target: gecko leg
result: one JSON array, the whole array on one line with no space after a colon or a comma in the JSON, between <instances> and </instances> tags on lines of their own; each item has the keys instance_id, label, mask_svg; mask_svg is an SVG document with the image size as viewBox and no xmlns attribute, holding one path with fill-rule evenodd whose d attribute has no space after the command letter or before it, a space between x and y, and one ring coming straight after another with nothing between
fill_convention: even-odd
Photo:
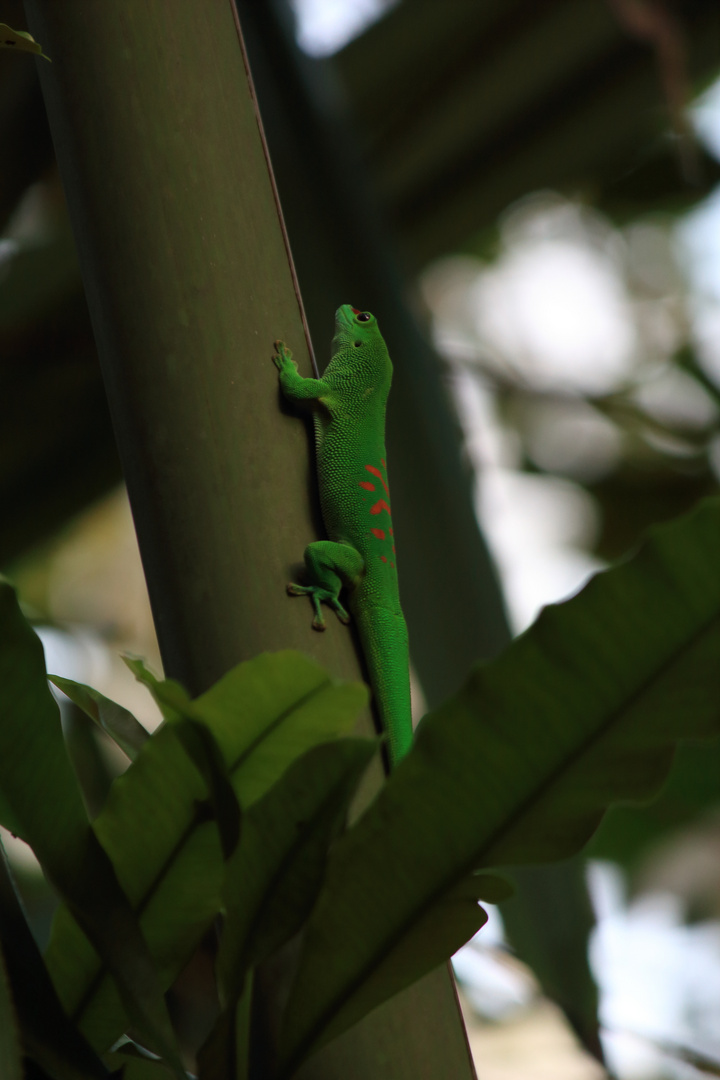
<instances>
[{"instance_id":1,"label":"gecko leg","mask_svg":"<svg viewBox=\"0 0 720 1080\"><path fill-rule=\"evenodd\" d=\"M312 405L317 405L317 400L330 394L330 389L322 379L306 378L301 377L292 353L285 343L279 340L274 343L276 351L273 360L279 372L279 379L283 394L291 401Z\"/></svg>"},{"instance_id":2,"label":"gecko leg","mask_svg":"<svg viewBox=\"0 0 720 1080\"><path fill-rule=\"evenodd\" d=\"M330 541L316 541L306 548L304 555L308 583L304 585L289 583L286 589L290 595L306 595L310 597L314 611L313 628L320 631L325 629L325 621L321 606L324 602L333 609L341 622L348 623L351 617L338 599L342 585L352 586L357 583L364 570L364 561L358 551L348 544L338 543Z\"/></svg>"}]
</instances>

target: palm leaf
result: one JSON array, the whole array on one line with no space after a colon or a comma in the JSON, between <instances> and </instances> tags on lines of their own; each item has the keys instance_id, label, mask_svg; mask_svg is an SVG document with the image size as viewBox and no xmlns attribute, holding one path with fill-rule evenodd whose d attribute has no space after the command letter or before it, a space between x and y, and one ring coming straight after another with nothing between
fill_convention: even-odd
<instances>
[{"instance_id":1,"label":"palm leaf","mask_svg":"<svg viewBox=\"0 0 720 1080\"><path fill-rule=\"evenodd\" d=\"M395 966L384 980L376 978L386 962L473 870L503 865L542 862L569 857L587 841L611 802L650 800L658 792L670 767L678 739L712 737L720 731L720 502L710 499L693 514L654 533L636 557L597 577L571 601L545 609L535 624L496 661L476 667L460 693L423 720L415 746L360 822L339 841L330 859L327 882L311 920L287 1012L281 1046L282 1076L290 1075L301 1059L358 1020L357 1000L362 996L364 1013L432 967L464 939L440 918L405 963Z\"/></svg>"}]
</instances>

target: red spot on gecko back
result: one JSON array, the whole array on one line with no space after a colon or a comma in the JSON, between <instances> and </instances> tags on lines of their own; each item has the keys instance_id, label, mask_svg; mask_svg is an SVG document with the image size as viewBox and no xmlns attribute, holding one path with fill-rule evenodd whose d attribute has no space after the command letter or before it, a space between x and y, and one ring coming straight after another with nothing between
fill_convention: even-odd
<instances>
[{"instance_id":1,"label":"red spot on gecko back","mask_svg":"<svg viewBox=\"0 0 720 1080\"><path fill-rule=\"evenodd\" d=\"M365 468L366 470L378 478L382 484L387 494L389 495L389 489L382 475L378 469L371 465L366 465Z\"/></svg>"},{"instance_id":2,"label":"red spot on gecko back","mask_svg":"<svg viewBox=\"0 0 720 1080\"><path fill-rule=\"evenodd\" d=\"M383 561L383 563L387 563L387 558L384 556L380 556L381 561Z\"/></svg>"},{"instance_id":3,"label":"red spot on gecko back","mask_svg":"<svg viewBox=\"0 0 720 1080\"><path fill-rule=\"evenodd\" d=\"M370 512L373 516L379 514L382 510L386 510L390 515L391 511L389 505L383 500L379 500L370 508Z\"/></svg>"},{"instance_id":4,"label":"red spot on gecko back","mask_svg":"<svg viewBox=\"0 0 720 1080\"><path fill-rule=\"evenodd\" d=\"M362 488L369 491L375 491L375 485L368 481L361 481L358 485Z\"/></svg>"},{"instance_id":5,"label":"red spot on gecko back","mask_svg":"<svg viewBox=\"0 0 720 1080\"><path fill-rule=\"evenodd\" d=\"M381 540L385 540L385 531L381 529L373 527L371 530L372 534L377 538Z\"/></svg>"},{"instance_id":6,"label":"red spot on gecko back","mask_svg":"<svg viewBox=\"0 0 720 1080\"><path fill-rule=\"evenodd\" d=\"M381 465L384 467L382 468L386 468L386 464L385 460L381 458Z\"/></svg>"}]
</instances>

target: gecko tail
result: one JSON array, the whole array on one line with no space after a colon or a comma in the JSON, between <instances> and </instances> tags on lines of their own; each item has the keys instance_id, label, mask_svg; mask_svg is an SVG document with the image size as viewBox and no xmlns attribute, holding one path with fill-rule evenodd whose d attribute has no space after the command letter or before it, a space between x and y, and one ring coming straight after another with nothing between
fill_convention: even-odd
<instances>
[{"instance_id":1,"label":"gecko tail","mask_svg":"<svg viewBox=\"0 0 720 1080\"><path fill-rule=\"evenodd\" d=\"M394 768L412 747L413 736L409 671L409 653L407 628L403 615L383 608L364 606L361 611L354 611L373 692L373 700L383 731L387 734L390 763Z\"/></svg>"}]
</instances>

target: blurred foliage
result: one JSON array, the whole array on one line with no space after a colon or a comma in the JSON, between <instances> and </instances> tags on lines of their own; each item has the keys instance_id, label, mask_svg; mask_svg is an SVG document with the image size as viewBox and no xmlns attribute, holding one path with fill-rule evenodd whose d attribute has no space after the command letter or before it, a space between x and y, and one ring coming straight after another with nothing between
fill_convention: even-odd
<instances>
[{"instance_id":1,"label":"blurred foliage","mask_svg":"<svg viewBox=\"0 0 720 1080\"><path fill-rule=\"evenodd\" d=\"M684 827L703 818L720 803L720 744L698 745L688 743L678 751L668 779L659 798L647 807L616 807L603 822L590 844L586 854L590 857L609 858L619 863L636 878L648 856L661 840L671 835L681 835ZM677 890L684 892L683 883L676 882ZM720 897L716 897L715 908L720 908Z\"/></svg>"},{"instance_id":2,"label":"blurred foliage","mask_svg":"<svg viewBox=\"0 0 720 1080\"><path fill-rule=\"evenodd\" d=\"M650 216L618 229L591 207L542 192L523 201L501 218L492 259L448 258L425 274L425 296L434 314L436 340L453 367L473 373L490 401L505 443L504 467L571 480L585 489L598 506L600 524L592 551L607 561L625 554L652 523L671 519L718 489L718 437L720 433L720 354L712 341L700 339L701 323L694 313L704 298L697 295L679 257L674 218ZM579 294L573 275L590 279ZM720 302L704 301L710 312L720 311Z\"/></svg>"},{"instance_id":3,"label":"blurred foliage","mask_svg":"<svg viewBox=\"0 0 720 1080\"><path fill-rule=\"evenodd\" d=\"M653 38L633 35L617 9L629 6L597 0L482 0L454 0L451 13L431 0L401 3L332 59L354 124L352 132L404 254L415 269L452 250L466 249L509 205L530 192L550 188L572 195L580 193L592 204L627 220L651 211L676 210L691 205L719 180L718 162L698 147L692 175L688 177L675 132L676 102L703 88L720 69L720 12L713 0L691 0L661 5L672 23L677 61L671 78L674 100L669 100L665 58Z\"/></svg>"},{"instance_id":4,"label":"blurred foliage","mask_svg":"<svg viewBox=\"0 0 720 1080\"><path fill-rule=\"evenodd\" d=\"M0 243L0 362L5 389L0 406L0 498L5 509L0 536L0 563L5 565L39 541L49 537L90 502L116 484L121 476L70 226L56 171L27 190Z\"/></svg>"}]
</instances>

